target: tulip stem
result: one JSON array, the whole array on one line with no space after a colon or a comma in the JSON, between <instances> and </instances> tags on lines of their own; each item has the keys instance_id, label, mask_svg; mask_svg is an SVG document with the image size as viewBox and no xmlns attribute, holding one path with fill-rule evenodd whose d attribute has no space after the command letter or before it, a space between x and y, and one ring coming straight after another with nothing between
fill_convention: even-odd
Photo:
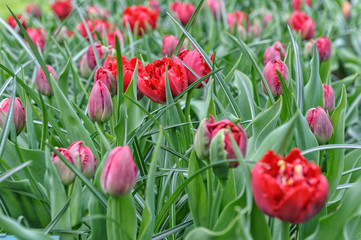
<instances>
[{"instance_id":1,"label":"tulip stem","mask_svg":"<svg viewBox=\"0 0 361 240\"><path fill-rule=\"evenodd\" d=\"M221 183L219 182L218 181L217 188L217 189L214 196L212 207L210 213L210 229L213 229L215 223L218 218L219 214L219 210L221 205L222 200L224 191L224 189Z\"/></svg>"},{"instance_id":2,"label":"tulip stem","mask_svg":"<svg viewBox=\"0 0 361 240\"><path fill-rule=\"evenodd\" d=\"M212 168L208 168L210 169L207 169L207 196L208 194L207 203L207 207L208 211L206 211L210 214L208 217L208 228L211 228L212 223L211 216L212 218L211 212L212 214L213 196L213 183L212 172Z\"/></svg>"},{"instance_id":3,"label":"tulip stem","mask_svg":"<svg viewBox=\"0 0 361 240\"><path fill-rule=\"evenodd\" d=\"M189 130L187 135L188 135L189 140L191 143L193 138L194 140L194 132L192 131L193 127L190 112L191 103L192 91L194 89L190 89L187 94L186 101L185 109L185 113L186 121L188 121L189 125L188 130Z\"/></svg>"}]
</instances>

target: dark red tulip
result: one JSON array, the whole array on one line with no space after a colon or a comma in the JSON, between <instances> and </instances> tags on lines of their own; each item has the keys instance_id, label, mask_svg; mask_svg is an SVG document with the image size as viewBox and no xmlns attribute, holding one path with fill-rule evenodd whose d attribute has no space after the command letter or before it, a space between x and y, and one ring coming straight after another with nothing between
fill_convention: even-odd
<instances>
[{"instance_id":1,"label":"dark red tulip","mask_svg":"<svg viewBox=\"0 0 361 240\"><path fill-rule=\"evenodd\" d=\"M173 97L174 97L181 93L188 85L188 81L187 76L185 70L183 66L178 64L174 61L168 58L162 58L164 59L154 61L154 62L145 66L144 71L138 73L138 87L141 92L153 101L157 103L165 103L166 101L165 77L167 67L169 84Z\"/></svg>"},{"instance_id":2,"label":"dark red tulip","mask_svg":"<svg viewBox=\"0 0 361 240\"><path fill-rule=\"evenodd\" d=\"M252 171L252 186L255 202L262 212L270 216L275 217L293 224L298 224L306 221L318 213L323 208L328 196L328 183L326 179L322 174L320 168L314 163L310 163L303 157L298 149L293 149L286 157L282 157L273 153L273 151L269 151L263 156L262 160L258 161Z\"/></svg>"}]
</instances>

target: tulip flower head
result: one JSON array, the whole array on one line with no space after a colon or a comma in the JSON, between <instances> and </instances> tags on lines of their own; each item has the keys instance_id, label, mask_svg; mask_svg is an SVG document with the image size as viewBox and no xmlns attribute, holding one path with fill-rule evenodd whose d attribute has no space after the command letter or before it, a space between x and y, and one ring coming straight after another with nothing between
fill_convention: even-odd
<instances>
[{"instance_id":1,"label":"tulip flower head","mask_svg":"<svg viewBox=\"0 0 361 240\"><path fill-rule=\"evenodd\" d=\"M302 10L301 9L302 4L304 7L305 3L308 7L312 7L311 0L293 0L292 3L292 8L296 11Z\"/></svg>"},{"instance_id":2,"label":"tulip flower head","mask_svg":"<svg viewBox=\"0 0 361 240\"><path fill-rule=\"evenodd\" d=\"M162 49L162 53L164 57L168 57L168 58L172 56L175 49L178 43L178 39L175 36L171 35L165 35L163 39ZM180 50L181 51L185 50L184 49L183 45Z\"/></svg>"},{"instance_id":3,"label":"tulip flower head","mask_svg":"<svg viewBox=\"0 0 361 240\"><path fill-rule=\"evenodd\" d=\"M199 78L195 75L187 68L185 66L186 75L187 73L188 83L189 85L193 83L211 72L210 68L203 58L201 54L197 49L190 51L186 49L179 53L179 58L189 67L199 76ZM200 82L196 87L196 88L200 88L204 86ZM203 81L206 83L208 82L209 78L208 78ZM213 55L212 53L211 60L212 62L213 60ZM181 62L178 64L182 64Z\"/></svg>"},{"instance_id":4,"label":"tulip flower head","mask_svg":"<svg viewBox=\"0 0 361 240\"><path fill-rule=\"evenodd\" d=\"M274 60L283 61L283 60L285 57L285 47L283 43L278 41L276 41L273 45L267 48L264 55L264 65L266 65L270 60Z\"/></svg>"},{"instance_id":5,"label":"tulip flower head","mask_svg":"<svg viewBox=\"0 0 361 240\"><path fill-rule=\"evenodd\" d=\"M318 213L323 208L328 196L328 183L326 179L322 174L320 168L314 163L309 163L307 159L302 156L299 149L294 149L284 158L269 151L263 156L262 160L258 161L252 171L252 186L255 202L262 212L270 216L275 217L293 224L298 224L306 221Z\"/></svg>"},{"instance_id":6,"label":"tulip flower head","mask_svg":"<svg viewBox=\"0 0 361 240\"><path fill-rule=\"evenodd\" d=\"M327 111L332 112L334 110L335 106L335 96L334 91L331 85L321 84L323 85L324 99L324 109Z\"/></svg>"},{"instance_id":7,"label":"tulip flower head","mask_svg":"<svg viewBox=\"0 0 361 240\"><path fill-rule=\"evenodd\" d=\"M311 130L315 136L319 144L324 144L328 142L331 138L334 132L334 130L332 122L330 118L326 112L323 108L318 106L317 108L312 108L307 111L305 117L308 123Z\"/></svg>"},{"instance_id":8,"label":"tulip flower head","mask_svg":"<svg viewBox=\"0 0 361 240\"><path fill-rule=\"evenodd\" d=\"M112 96L115 96L117 93L117 82L115 78L112 73L108 70L102 67L100 67L96 70L94 78L95 83L98 80L103 82L107 87Z\"/></svg>"},{"instance_id":9,"label":"tulip flower head","mask_svg":"<svg viewBox=\"0 0 361 240\"><path fill-rule=\"evenodd\" d=\"M35 77L36 86L39 92L44 95L48 96L52 96L53 94L52 90L50 86L49 81L46 77L44 72L41 67L39 67L36 73L36 79ZM46 65L47 68L49 72L57 82L58 79L58 76L56 72L52 66L48 65Z\"/></svg>"},{"instance_id":10,"label":"tulip flower head","mask_svg":"<svg viewBox=\"0 0 361 240\"><path fill-rule=\"evenodd\" d=\"M177 17L184 26L187 24L195 10L195 6L193 4L189 3L176 2L172 2L170 5L170 8L171 10Z\"/></svg>"},{"instance_id":11,"label":"tulip flower head","mask_svg":"<svg viewBox=\"0 0 361 240\"><path fill-rule=\"evenodd\" d=\"M51 8L56 15L57 15L59 19L65 19L71 12L73 8L72 5L71 0L55 0L55 2L53 1L52 5L51 3Z\"/></svg>"},{"instance_id":12,"label":"tulip flower head","mask_svg":"<svg viewBox=\"0 0 361 240\"><path fill-rule=\"evenodd\" d=\"M188 81L186 72L183 66L168 58L162 58L164 59L154 61L154 62L145 66L144 71L138 73L138 87L141 92L153 101L157 103L166 103L166 91L165 86L166 68L168 73L168 79L171 92L173 97L174 97L181 93L188 85Z\"/></svg>"},{"instance_id":13,"label":"tulip flower head","mask_svg":"<svg viewBox=\"0 0 361 240\"><path fill-rule=\"evenodd\" d=\"M88 113L91 119L98 122L103 122L103 123L107 121L111 118L113 110L113 106L111 98L111 95L108 89L105 84L101 81L96 81L91 92L89 97L88 108Z\"/></svg>"},{"instance_id":14,"label":"tulip flower head","mask_svg":"<svg viewBox=\"0 0 361 240\"><path fill-rule=\"evenodd\" d=\"M331 42L329 38L327 37L320 37L316 39L316 47L318 51L320 61L326 61L330 58L331 52Z\"/></svg>"},{"instance_id":15,"label":"tulip flower head","mask_svg":"<svg viewBox=\"0 0 361 240\"><path fill-rule=\"evenodd\" d=\"M79 71L82 76L87 78L88 77L89 77L94 68L95 68L97 64L96 59L92 46L89 46L87 52L84 54L79 62ZM104 55L108 52L108 48L100 44L95 44L95 47L98 55L101 61L103 59Z\"/></svg>"},{"instance_id":16,"label":"tulip flower head","mask_svg":"<svg viewBox=\"0 0 361 240\"><path fill-rule=\"evenodd\" d=\"M95 156L91 150L88 146L84 145L84 141L77 141L73 143L68 147L68 149L69 153L73 156L72 157L75 166L78 166L78 163L80 163L80 168L84 176L88 177L86 178L91 178L94 174L96 167L97 161Z\"/></svg>"},{"instance_id":17,"label":"tulip flower head","mask_svg":"<svg viewBox=\"0 0 361 240\"><path fill-rule=\"evenodd\" d=\"M238 34L239 34L241 39L245 40L247 36L247 33L245 28L247 19L248 18L248 14L244 12L240 11L236 11L227 14L227 20L230 30L230 31L232 34L235 28Z\"/></svg>"},{"instance_id":18,"label":"tulip flower head","mask_svg":"<svg viewBox=\"0 0 361 240\"><path fill-rule=\"evenodd\" d=\"M37 48L40 47L41 51L43 51L45 46L45 39L47 36L46 32L41 28L27 28L27 30L26 30L30 38Z\"/></svg>"},{"instance_id":19,"label":"tulip flower head","mask_svg":"<svg viewBox=\"0 0 361 240\"><path fill-rule=\"evenodd\" d=\"M273 96L277 97L282 94L282 85L280 80L278 77L276 70L278 70L281 74L286 83L288 83L288 70L287 66L284 62L276 60L272 60L267 63L265 67L264 66L263 74L269 86ZM267 93L266 89L262 81L262 87L264 92Z\"/></svg>"},{"instance_id":20,"label":"tulip flower head","mask_svg":"<svg viewBox=\"0 0 361 240\"><path fill-rule=\"evenodd\" d=\"M222 2L219 0L207 0L207 3L211 11L213 16L215 17L213 18L220 19L221 17L223 7L222 6Z\"/></svg>"},{"instance_id":21,"label":"tulip flower head","mask_svg":"<svg viewBox=\"0 0 361 240\"><path fill-rule=\"evenodd\" d=\"M301 33L301 36L302 40L308 40L312 38L314 34L315 30L315 23L312 18L308 16L303 12L295 11L291 16L288 22L292 29L296 31Z\"/></svg>"},{"instance_id":22,"label":"tulip flower head","mask_svg":"<svg viewBox=\"0 0 361 240\"><path fill-rule=\"evenodd\" d=\"M16 29L18 25L16 21L13 16L9 16L7 19L7 23L14 29ZM27 28L27 24L23 16L21 15L16 15L16 17L20 22L25 29Z\"/></svg>"},{"instance_id":23,"label":"tulip flower head","mask_svg":"<svg viewBox=\"0 0 361 240\"><path fill-rule=\"evenodd\" d=\"M75 179L75 174L59 157L59 156L54 153L52 153L52 161L56 168L59 174L61 180L64 185L67 186L72 183ZM75 166L77 165L74 162L72 155L68 150L69 149L61 148L55 149L64 156L69 162Z\"/></svg>"},{"instance_id":24,"label":"tulip flower head","mask_svg":"<svg viewBox=\"0 0 361 240\"><path fill-rule=\"evenodd\" d=\"M17 135L21 133L25 126L26 120L25 113L25 109L21 102L19 98L17 97L14 102L13 115L13 119L16 132ZM8 98L3 100L0 104L0 127L3 128L5 123L11 102L11 98Z\"/></svg>"},{"instance_id":25,"label":"tulip flower head","mask_svg":"<svg viewBox=\"0 0 361 240\"><path fill-rule=\"evenodd\" d=\"M350 20L351 18L352 7L349 1L345 1L344 3L343 1L342 8L342 13L344 17L346 20Z\"/></svg>"},{"instance_id":26,"label":"tulip flower head","mask_svg":"<svg viewBox=\"0 0 361 240\"><path fill-rule=\"evenodd\" d=\"M131 152L129 146L125 146L123 147L117 147L112 150L109 154L107 158L106 162L101 175L101 186L104 192L105 193L112 196L122 196L127 194L131 192L131 189L135 186L136 182L138 169L135 163Z\"/></svg>"},{"instance_id":27,"label":"tulip flower head","mask_svg":"<svg viewBox=\"0 0 361 240\"><path fill-rule=\"evenodd\" d=\"M34 3L31 3L26 6L26 12L30 15L34 16L36 18L40 18L41 16L41 10L38 5Z\"/></svg>"},{"instance_id":28,"label":"tulip flower head","mask_svg":"<svg viewBox=\"0 0 361 240\"><path fill-rule=\"evenodd\" d=\"M137 27L137 32L139 36L140 36L147 31L147 27L146 26L147 24L154 30L156 26L157 21L159 14L157 10L149 8L149 7L133 5L133 6L125 8L123 14L122 23L123 21L123 26L125 27L129 26L132 32L134 32Z\"/></svg>"}]
</instances>

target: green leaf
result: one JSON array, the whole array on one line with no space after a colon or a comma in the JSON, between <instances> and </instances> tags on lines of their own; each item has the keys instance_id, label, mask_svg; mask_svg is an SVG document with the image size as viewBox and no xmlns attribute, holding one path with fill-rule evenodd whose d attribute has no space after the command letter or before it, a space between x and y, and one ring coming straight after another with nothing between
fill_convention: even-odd
<instances>
[{"instance_id":1,"label":"green leaf","mask_svg":"<svg viewBox=\"0 0 361 240\"><path fill-rule=\"evenodd\" d=\"M319 71L319 57L318 52L316 46L314 46L313 51L313 57L311 61L311 71L310 78L304 89L304 101L305 111L307 111L311 108L315 108L318 106L322 106L323 108L323 91L322 82L320 78Z\"/></svg>"}]
</instances>

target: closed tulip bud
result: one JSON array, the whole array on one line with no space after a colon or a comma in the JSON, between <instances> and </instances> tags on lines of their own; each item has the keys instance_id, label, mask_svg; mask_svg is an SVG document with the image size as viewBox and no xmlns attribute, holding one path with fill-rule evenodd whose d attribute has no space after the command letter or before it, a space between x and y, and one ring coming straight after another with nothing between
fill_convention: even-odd
<instances>
[{"instance_id":1,"label":"closed tulip bud","mask_svg":"<svg viewBox=\"0 0 361 240\"><path fill-rule=\"evenodd\" d=\"M307 58L311 58L313 55L314 40L312 39L307 42L306 43L304 47L304 57Z\"/></svg>"},{"instance_id":2,"label":"closed tulip bud","mask_svg":"<svg viewBox=\"0 0 361 240\"><path fill-rule=\"evenodd\" d=\"M131 152L129 146L125 146L123 147L117 147L112 150L109 154L107 158L106 162L101 175L101 186L104 192L105 193L112 196L122 196L127 194L131 192L132 188L135 186L136 182L138 169L135 163Z\"/></svg>"},{"instance_id":3,"label":"closed tulip bud","mask_svg":"<svg viewBox=\"0 0 361 240\"><path fill-rule=\"evenodd\" d=\"M93 70L96 66L97 65L95 55L92 46L89 46L88 50L86 53L86 58L89 68ZM107 47L106 47L101 44L95 44L95 47L98 55L100 59L101 60L105 54L106 54L108 50Z\"/></svg>"},{"instance_id":4,"label":"closed tulip bud","mask_svg":"<svg viewBox=\"0 0 361 240\"><path fill-rule=\"evenodd\" d=\"M54 152L52 155L52 161L56 168L59 174L61 180L64 185L67 186L72 183L75 179L75 174ZM57 151L63 155L69 162L75 166L76 166L73 160L73 158L71 154L67 149L63 148L58 148Z\"/></svg>"},{"instance_id":5,"label":"closed tulip bud","mask_svg":"<svg viewBox=\"0 0 361 240\"><path fill-rule=\"evenodd\" d=\"M79 62L79 71L80 75L86 78L87 78L91 75L92 71L92 70L89 66L87 62L87 58L86 54L82 56Z\"/></svg>"},{"instance_id":6,"label":"closed tulip bud","mask_svg":"<svg viewBox=\"0 0 361 240\"><path fill-rule=\"evenodd\" d=\"M115 78L112 73L108 70L102 67L101 67L97 69L95 73L94 80L95 82L99 80L105 84L111 94L111 96L115 96L117 93L117 82Z\"/></svg>"},{"instance_id":7,"label":"closed tulip bud","mask_svg":"<svg viewBox=\"0 0 361 240\"><path fill-rule=\"evenodd\" d=\"M39 92L44 95L48 96L52 96L53 94L52 90L49 83L48 78L47 80L45 74L43 71L41 67L39 67L36 73L36 79L35 77L36 86ZM52 66L48 65L46 65L47 68L49 72L57 82L58 79L58 76Z\"/></svg>"},{"instance_id":8,"label":"closed tulip bud","mask_svg":"<svg viewBox=\"0 0 361 240\"><path fill-rule=\"evenodd\" d=\"M205 160L208 159L209 155L209 149L210 145L211 135L210 131L208 129L208 123L207 119L203 119L199 125L198 129L195 135L194 144L194 148L197 155L199 159Z\"/></svg>"},{"instance_id":9,"label":"closed tulip bud","mask_svg":"<svg viewBox=\"0 0 361 240\"><path fill-rule=\"evenodd\" d=\"M280 79L278 77L276 70L278 70L281 74L286 83L288 83L288 69L286 64L281 61L276 60L272 60L267 63L265 67L264 66L263 74L268 84L272 94L275 98L282 94L282 87ZM265 88L262 81L262 86L265 93L267 93Z\"/></svg>"},{"instance_id":10,"label":"closed tulip bud","mask_svg":"<svg viewBox=\"0 0 361 240\"><path fill-rule=\"evenodd\" d=\"M282 61L285 57L285 47L283 43L278 41L276 41L273 45L266 49L264 56L264 65L265 65L271 60L275 60Z\"/></svg>"},{"instance_id":11,"label":"closed tulip bud","mask_svg":"<svg viewBox=\"0 0 361 240\"><path fill-rule=\"evenodd\" d=\"M19 98L15 98L13 113L13 119L15 127L16 133L17 135L21 133L25 126L26 120L25 113L25 109L21 102ZM3 128L6 120L6 117L8 113L11 102L11 98L8 98L3 100L0 104L0 127Z\"/></svg>"},{"instance_id":12,"label":"closed tulip bud","mask_svg":"<svg viewBox=\"0 0 361 240\"><path fill-rule=\"evenodd\" d=\"M170 35L166 35L163 39L162 52L163 56L166 57L170 57L172 56L175 49L178 43L178 39L174 36ZM180 50L181 51L185 50L184 49L183 45Z\"/></svg>"},{"instance_id":13,"label":"closed tulip bud","mask_svg":"<svg viewBox=\"0 0 361 240\"><path fill-rule=\"evenodd\" d=\"M111 95L108 89L104 83L100 81L96 81L91 92L89 97L88 110L89 115L92 120L99 122L105 122L109 120L111 118L113 110Z\"/></svg>"},{"instance_id":14,"label":"closed tulip bud","mask_svg":"<svg viewBox=\"0 0 361 240\"><path fill-rule=\"evenodd\" d=\"M329 59L331 54L331 42L329 38L327 37L320 37L316 39L316 47L318 51L320 61L325 61Z\"/></svg>"},{"instance_id":15,"label":"closed tulip bud","mask_svg":"<svg viewBox=\"0 0 361 240\"><path fill-rule=\"evenodd\" d=\"M351 2L346 1L344 3L343 1L342 8L342 13L344 17L346 20L350 20L351 18L352 7L350 3Z\"/></svg>"},{"instance_id":16,"label":"closed tulip bud","mask_svg":"<svg viewBox=\"0 0 361 240\"><path fill-rule=\"evenodd\" d=\"M263 24L265 28L268 26L269 22L273 19L273 15L271 14L266 14L265 16L264 14L263 20Z\"/></svg>"},{"instance_id":17,"label":"closed tulip bud","mask_svg":"<svg viewBox=\"0 0 361 240\"><path fill-rule=\"evenodd\" d=\"M38 5L34 3L31 3L26 6L26 11L29 15L33 15L36 18L40 18L41 16L41 11Z\"/></svg>"},{"instance_id":18,"label":"closed tulip bud","mask_svg":"<svg viewBox=\"0 0 361 240\"><path fill-rule=\"evenodd\" d=\"M221 18L222 10L222 2L219 0L207 0L207 3L211 11L213 16L215 17L213 18L219 19Z\"/></svg>"},{"instance_id":19,"label":"closed tulip bud","mask_svg":"<svg viewBox=\"0 0 361 240\"><path fill-rule=\"evenodd\" d=\"M172 11L178 18L183 25L186 25L190 19L195 10L195 6L194 5L190 3L174 2L170 4L170 8Z\"/></svg>"},{"instance_id":20,"label":"closed tulip bud","mask_svg":"<svg viewBox=\"0 0 361 240\"><path fill-rule=\"evenodd\" d=\"M312 108L307 111L305 116L311 130L315 136L319 144L324 144L328 142L331 138L334 132L334 130L332 122L330 118L326 112L322 107L318 107L316 108Z\"/></svg>"},{"instance_id":21,"label":"closed tulip bud","mask_svg":"<svg viewBox=\"0 0 361 240\"><path fill-rule=\"evenodd\" d=\"M56 15L57 15L59 19L63 19L65 18L71 13L72 9L72 5L71 0L56 0L51 4L51 8Z\"/></svg>"},{"instance_id":22,"label":"closed tulip bud","mask_svg":"<svg viewBox=\"0 0 361 240\"><path fill-rule=\"evenodd\" d=\"M292 2L292 6L295 11L299 11L301 8L301 6L306 4L309 7L313 6L311 4L311 0L293 0Z\"/></svg>"},{"instance_id":23,"label":"closed tulip bud","mask_svg":"<svg viewBox=\"0 0 361 240\"><path fill-rule=\"evenodd\" d=\"M332 86L330 85L323 84L324 98L324 109L327 111L332 112L334 110L335 106L335 95Z\"/></svg>"},{"instance_id":24,"label":"closed tulip bud","mask_svg":"<svg viewBox=\"0 0 361 240\"><path fill-rule=\"evenodd\" d=\"M179 58L199 76L199 78L191 72L188 68L184 67L187 75L189 85L193 83L211 72L211 69L203 58L201 54L197 49L190 51L186 49L179 54ZM204 86L200 82L196 87L196 88L200 88ZM207 83L209 79L210 78L206 78L203 82ZM178 63L181 65L183 64L181 63L178 59L174 61L179 61ZM213 53L210 60L213 61Z\"/></svg>"},{"instance_id":25,"label":"closed tulip bud","mask_svg":"<svg viewBox=\"0 0 361 240\"><path fill-rule=\"evenodd\" d=\"M251 182L255 202L261 211L266 214L294 224L298 224L306 221L318 213L324 206L328 196L328 183L326 179L322 174L320 168L314 163L309 163L307 159L302 156L299 149L293 149L287 156L283 157L275 154L271 151L266 152L262 159L256 163L252 171L252 178Z\"/></svg>"},{"instance_id":26,"label":"closed tulip bud","mask_svg":"<svg viewBox=\"0 0 361 240\"><path fill-rule=\"evenodd\" d=\"M315 23L312 18L311 18L303 12L301 12L295 11L291 16L288 22L292 29L296 31L301 33L301 36L302 40L308 40L312 38L314 34L315 30Z\"/></svg>"},{"instance_id":27,"label":"closed tulip bud","mask_svg":"<svg viewBox=\"0 0 361 240\"><path fill-rule=\"evenodd\" d=\"M47 36L46 32L41 28L27 28L27 33L32 41L36 47L36 48L40 47L41 51L43 51L45 46L45 39Z\"/></svg>"},{"instance_id":28,"label":"closed tulip bud","mask_svg":"<svg viewBox=\"0 0 361 240\"><path fill-rule=\"evenodd\" d=\"M68 150L71 155L75 165L78 166L78 163L80 163L80 168L84 176L88 177L86 178L91 178L94 174L96 167L97 161L95 156L89 147L85 145L83 146L84 141L77 141L73 143L68 147Z\"/></svg>"}]
</instances>

